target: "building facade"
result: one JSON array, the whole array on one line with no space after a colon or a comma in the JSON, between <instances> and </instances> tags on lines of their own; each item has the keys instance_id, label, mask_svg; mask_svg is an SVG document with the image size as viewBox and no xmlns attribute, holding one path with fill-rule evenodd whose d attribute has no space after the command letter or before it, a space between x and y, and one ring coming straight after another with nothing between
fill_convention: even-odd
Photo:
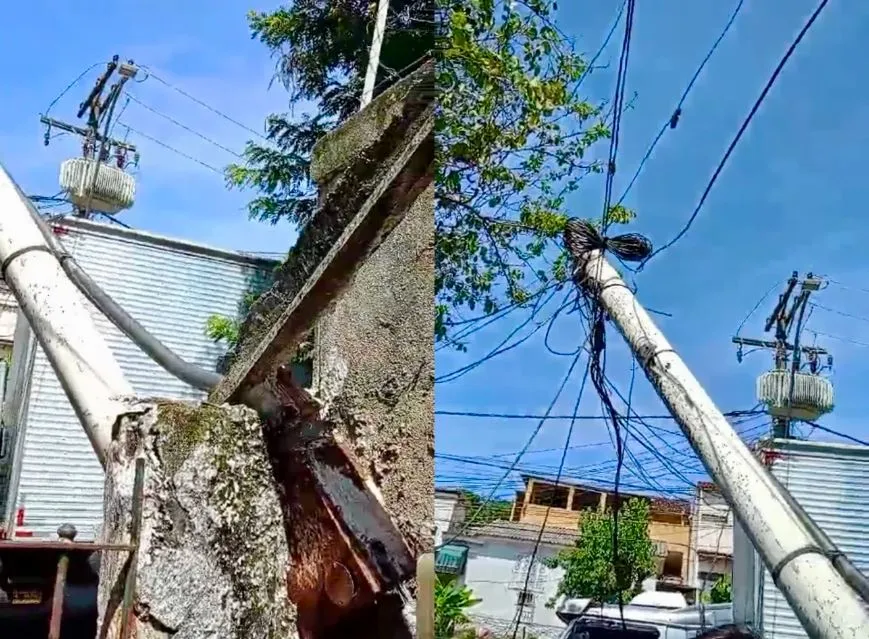
<instances>
[{"instance_id":1,"label":"building facade","mask_svg":"<svg viewBox=\"0 0 869 639\"><path fill-rule=\"evenodd\" d=\"M541 537L539 525L519 522L495 521L483 526L470 528L451 543L465 548L464 569L457 578L472 590L475 598L481 601L468 612L476 623L497 633L510 631L517 623L529 635L539 637L558 637L565 625L556 617L554 608L547 606L548 602L554 599L563 573L562 569L545 567L544 562L575 542L576 530L547 527Z\"/></svg>"},{"instance_id":2,"label":"building facade","mask_svg":"<svg viewBox=\"0 0 869 639\"><path fill-rule=\"evenodd\" d=\"M692 516L692 529L690 581L700 593L708 592L721 577L732 577L733 553L733 514L716 485L710 482L701 482L697 484Z\"/></svg>"},{"instance_id":3,"label":"building facade","mask_svg":"<svg viewBox=\"0 0 869 639\"><path fill-rule=\"evenodd\" d=\"M593 509L602 512L613 505L616 496L611 492L579 484L556 483L542 478L526 476L524 490L517 493L511 517L513 521L541 526L546 518L547 527L577 531L582 511ZM655 543L658 569L657 589L683 592L690 597L693 592L689 570L689 560L691 545L691 507L688 501L682 500L657 498L620 492L619 499L624 500L635 498L647 500L650 508L649 533L650 539Z\"/></svg>"},{"instance_id":4,"label":"building facade","mask_svg":"<svg viewBox=\"0 0 869 639\"><path fill-rule=\"evenodd\" d=\"M461 498L461 491L449 489L436 489L434 503L434 544L436 548L449 539L449 535L459 530L459 525L464 521L466 513L466 507Z\"/></svg>"}]
</instances>

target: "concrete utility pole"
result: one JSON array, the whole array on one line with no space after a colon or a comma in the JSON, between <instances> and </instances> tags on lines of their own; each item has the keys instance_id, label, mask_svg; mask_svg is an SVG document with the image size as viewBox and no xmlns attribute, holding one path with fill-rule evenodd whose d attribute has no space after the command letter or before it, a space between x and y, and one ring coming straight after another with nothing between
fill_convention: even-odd
<instances>
[{"instance_id":1,"label":"concrete utility pole","mask_svg":"<svg viewBox=\"0 0 869 639\"><path fill-rule=\"evenodd\" d=\"M576 278L603 306L628 343L646 375L679 424L683 432L740 520L774 580L810 636L816 639L857 639L869 636L869 614L864 604L837 571L782 495L782 491L739 437L615 270L598 250L577 255Z\"/></svg>"},{"instance_id":2,"label":"concrete utility pole","mask_svg":"<svg viewBox=\"0 0 869 639\"><path fill-rule=\"evenodd\" d=\"M379 0L368 65L364 82L363 91L360 103L360 109L364 109L372 100L379 65L381 48L387 21L389 5L389 0Z\"/></svg>"},{"instance_id":3,"label":"concrete utility pole","mask_svg":"<svg viewBox=\"0 0 869 639\"><path fill-rule=\"evenodd\" d=\"M80 293L67 277L34 219L38 213L5 170L0 165L0 270L58 377L100 461L105 464L105 456L111 442L112 426L125 408L120 399L133 395L133 390L103 338L97 330Z\"/></svg>"},{"instance_id":4,"label":"concrete utility pole","mask_svg":"<svg viewBox=\"0 0 869 639\"><path fill-rule=\"evenodd\" d=\"M742 361L742 348L746 346L773 350L776 371L787 371L790 366L792 387L796 374L801 370L802 356L806 356L810 370L814 375L821 370L819 356L829 356L828 365L832 365L832 360L827 351L821 347L800 345L804 316L810 295L821 288L822 281L811 273L801 280L795 270L788 281L784 292L779 295L779 299L773 311L766 320L764 331L768 333L774 329L775 341L734 336L731 340L740 347L737 353L738 360ZM773 415L773 438L790 438L793 419L792 411L788 410L784 415ZM788 303L798 283L801 288L788 309ZM792 403L794 389L790 388L788 405Z\"/></svg>"}]
</instances>

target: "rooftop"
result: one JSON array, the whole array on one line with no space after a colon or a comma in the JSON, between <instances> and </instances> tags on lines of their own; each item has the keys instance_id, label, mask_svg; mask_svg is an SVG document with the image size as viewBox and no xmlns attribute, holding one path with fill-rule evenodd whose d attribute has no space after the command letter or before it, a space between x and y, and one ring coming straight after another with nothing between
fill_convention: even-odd
<instances>
[{"instance_id":1,"label":"rooftop","mask_svg":"<svg viewBox=\"0 0 869 639\"><path fill-rule=\"evenodd\" d=\"M688 500L657 497L649 495L619 491L619 495L624 499L637 498L649 500L651 509L658 513L689 514L692 509ZM557 485L563 488L577 488L591 492L613 494L613 490L587 484L559 481ZM527 485L529 479L544 484L556 485L556 481L541 476L522 475L523 482Z\"/></svg>"},{"instance_id":2,"label":"rooftop","mask_svg":"<svg viewBox=\"0 0 869 639\"><path fill-rule=\"evenodd\" d=\"M475 538L486 537L516 541L535 543L540 535L541 525L536 523L514 522L503 520L497 520L481 526L469 528L462 535L467 538ZM543 544L562 547L572 545L578 536L578 530L573 528L564 528L547 526L540 539Z\"/></svg>"}]
</instances>

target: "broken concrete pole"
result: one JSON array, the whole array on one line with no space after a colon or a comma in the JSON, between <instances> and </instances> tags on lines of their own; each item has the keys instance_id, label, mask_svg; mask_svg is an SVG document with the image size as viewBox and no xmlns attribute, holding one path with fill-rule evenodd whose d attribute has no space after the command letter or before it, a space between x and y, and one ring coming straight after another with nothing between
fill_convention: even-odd
<instances>
[{"instance_id":1,"label":"broken concrete pole","mask_svg":"<svg viewBox=\"0 0 869 639\"><path fill-rule=\"evenodd\" d=\"M285 515L290 562L287 593L297 606L300 637L307 639L350 636L387 638L412 637L413 621L400 614L412 606L415 556L431 548L433 464L433 330L434 244L433 211L434 141L433 63L429 60L317 143L310 168L319 188L319 206L279 271L274 285L256 301L240 330L233 365L210 399L215 403L241 401L256 408L265 422L264 434ZM314 400L279 375L314 329Z\"/></svg>"},{"instance_id":2,"label":"broken concrete pole","mask_svg":"<svg viewBox=\"0 0 869 639\"><path fill-rule=\"evenodd\" d=\"M287 554L284 521L264 445L258 415L248 408L161 401L135 404L117 426L106 469L104 541L112 544L129 542L135 460L142 455L146 461L142 526L130 638L141 639L284 639L295 637L295 613L287 597L285 577ZM126 556L122 553L104 553L101 562L99 603L101 614L99 639L120 638L122 588Z\"/></svg>"}]
</instances>

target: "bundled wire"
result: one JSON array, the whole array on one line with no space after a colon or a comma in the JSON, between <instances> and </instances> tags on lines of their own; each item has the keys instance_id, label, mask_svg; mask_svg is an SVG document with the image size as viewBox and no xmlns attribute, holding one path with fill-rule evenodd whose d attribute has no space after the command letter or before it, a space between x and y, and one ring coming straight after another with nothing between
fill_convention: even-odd
<instances>
[{"instance_id":1,"label":"bundled wire","mask_svg":"<svg viewBox=\"0 0 869 639\"><path fill-rule=\"evenodd\" d=\"M580 259L589 252L596 250L607 251L623 262L642 262L652 253L653 249L651 242L644 236L634 233L623 234L608 238L602 235L592 222L584 219L574 218L567 222L564 233L565 244L575 260Z\"/></svg>"}]
</instances>

